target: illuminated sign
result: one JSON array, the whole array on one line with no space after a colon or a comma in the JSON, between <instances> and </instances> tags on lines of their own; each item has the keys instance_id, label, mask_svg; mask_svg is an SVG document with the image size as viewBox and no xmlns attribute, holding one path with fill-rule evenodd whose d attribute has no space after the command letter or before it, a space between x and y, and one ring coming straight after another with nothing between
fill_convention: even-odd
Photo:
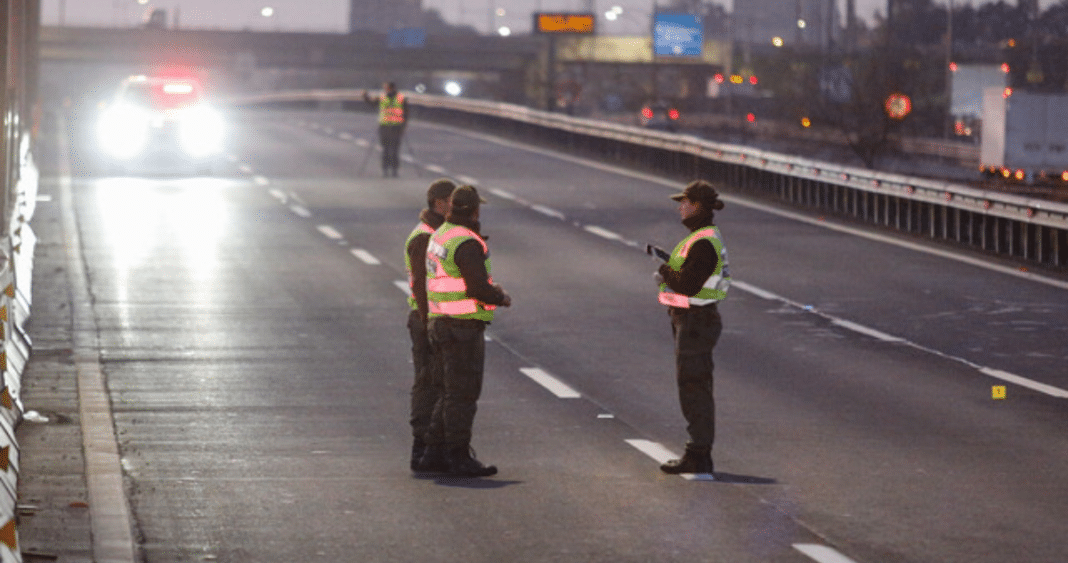
<instances>
[{"instance_id":1,"label":"illuminated sign","mask_svg":"<svg viewBox=\"0 0 1068 563\"><path fill-rule=\"evenodd\" d=\"M534 13L534 28L536 33L559 34L594 34L595 18L594 14L584 13Z\"/></svg>"},{"instance_id":2,"label":"illuminated sign","mask_svg":"<svg viewBox=\"0 0 1068 563\"><path fill-rule=\"evenodd\" d=\"M662 56L700 57L702 53L703 39L703 26L696 15L688 14L656 13L654 17L654 55Z\"/></svg>"}]
</instances>

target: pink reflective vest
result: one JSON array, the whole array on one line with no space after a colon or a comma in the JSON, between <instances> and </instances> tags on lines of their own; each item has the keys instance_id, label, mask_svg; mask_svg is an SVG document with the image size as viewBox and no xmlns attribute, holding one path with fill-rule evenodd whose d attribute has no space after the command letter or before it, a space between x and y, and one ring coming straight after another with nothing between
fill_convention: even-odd
<instances>
[{"instance_id":1,"label":"pink reflective vest","mask_svg":"<svg viewBox=\"0 0 1068 563\"><path fill-rule=\"evenodd\" d=\"M460 245L468 240L473 239L479 242L486 257L485 264L487 273L491 273L491 263L488 246L480 236L469 228L446 222L431 237L427 252L427 280L428 314L429 318L440 317L465 318L492 321L495 305L487 304L466 296L467 286L455 262L455 252ZM493 283L491 275L488 282Z\"/></svg>"},{"instance_id":2,"label":"pink reflective vest","mask_svg":"<svg viewBox=\"0 0 1068 563\"><path fill-rule=\"evenodd\" d=\"M677 245L667 263L673 270L679 271L693 245L700 240L706 239L711 242L718 257L716 269L713 273L705 282L697 294L691 297L674 292L665 283L661 284L658 299L660 303L671 307L686 308L693 306L702 306L718 302L725 298L730 284L729 266L727 256L727 251L723 243L721 235L717 227L711 226L694 231Z\"/></svg>"}]
</instances>

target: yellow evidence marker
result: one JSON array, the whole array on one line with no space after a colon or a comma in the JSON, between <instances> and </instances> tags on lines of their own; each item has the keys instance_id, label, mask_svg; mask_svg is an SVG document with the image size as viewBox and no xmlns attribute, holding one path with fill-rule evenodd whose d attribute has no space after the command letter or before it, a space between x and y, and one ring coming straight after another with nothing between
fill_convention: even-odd
<instances>
[{"instance_id":1,"label":"yellow evidence marker","mask_svg":"<svg viewBox=\"0 0 1068 563\"><path fill-rule=\"evenodd\" d=\"M1005 399L1006 397L1006 387L1002 385L992 386L992 398L996 400Z\"/></svg>"}]
</instances>

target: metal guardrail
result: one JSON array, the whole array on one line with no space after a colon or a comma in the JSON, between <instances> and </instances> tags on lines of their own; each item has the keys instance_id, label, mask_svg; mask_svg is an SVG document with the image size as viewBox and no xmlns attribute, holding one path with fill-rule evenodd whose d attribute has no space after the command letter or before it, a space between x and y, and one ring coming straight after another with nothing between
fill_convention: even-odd
<instances>
[{"instance_id":1,"label":"metal guardrail","mask_svg":"<svg viewBox=\"0 0 1068 563\"><path fill-rule=\"evenodd\" d=\"M947 182L818 161L693 137L574 117L503 103L406 93L415 117L458 124L598 158L614 161L681 178L706 178L731 190L780 201L874 225L1055 269L1068 268L1068 205ZM349 107L354 103L364 106L360 90L314 90L264 94L231 100L236 105L302 105L310 107Z\"/></svg>"}]
</instances>

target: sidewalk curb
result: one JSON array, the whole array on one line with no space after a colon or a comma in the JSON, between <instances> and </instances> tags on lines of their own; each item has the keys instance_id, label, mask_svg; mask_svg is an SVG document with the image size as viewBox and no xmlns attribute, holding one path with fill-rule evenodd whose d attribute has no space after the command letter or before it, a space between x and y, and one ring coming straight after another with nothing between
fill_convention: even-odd
<instances>
[{"instance_id":1,"label":"sidewalk curb","mask_svg":"<svg viewBox=\"0 0 1068 563\"><path fill-rule=\"evenodd\" d=\"M63 235L66 247L68 279L70 284L73 327L74 361L77 375L79 404L90 512L93 559L98 563L133 563L137 561L129 508L123 485L123 479L110 402L99 360L98 329L93 311L74 206L66 139L61 132L59 136L60 177L59 185Z\"/></svg>"}]
</instances>

